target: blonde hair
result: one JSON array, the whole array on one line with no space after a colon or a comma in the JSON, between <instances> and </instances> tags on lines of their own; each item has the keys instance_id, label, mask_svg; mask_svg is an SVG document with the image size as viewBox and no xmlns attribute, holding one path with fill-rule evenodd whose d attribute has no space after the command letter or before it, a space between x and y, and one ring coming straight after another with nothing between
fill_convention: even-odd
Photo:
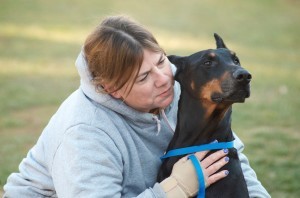
<instances>
[{"instance_id":1,"label":"blonde hair","mask_svg":"<svg viewBox=\"0 0 300 198\"><path fill-rule=\"evenodd\" d=\"M110 93L119 90L128 82L126 89L129 93L136 79L142 63L144 50L145 49L155 52L164 52L152 34L140 24L125 16L111 16L104 19L100 25L88 36L84 44L84 52L86 60L88 64L89 70L93 78L93 81L96 87L100 87L104 84L114 89L108 92Z\"/></svg>"}]
</instances>

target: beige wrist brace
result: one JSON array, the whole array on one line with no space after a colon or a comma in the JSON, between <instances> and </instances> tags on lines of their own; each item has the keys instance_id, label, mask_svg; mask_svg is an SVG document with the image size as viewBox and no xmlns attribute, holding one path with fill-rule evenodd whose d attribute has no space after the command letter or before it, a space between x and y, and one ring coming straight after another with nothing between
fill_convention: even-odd
<instances>
[{"instance_id":1,"label":"beige wrist brace","mask_svg":"<svg viewBox=\"0 0 300 198\"><path fill-rule=\"evenodd\" d=\"M160 183L168 198L185 198L194 196L198 193L199 187L197 176L195 169L191 161L192 160L187 160L187 158L182 158L176 163L175 164L172 171L171 176L167 178Z\"/></svg>"},{"instance_id":2,"label":"beige wrist brace","mask_svg":"<svg viewBox=\"0 0 300 198\"><path fill-rule=\"evenodd\" d=\"M160 183L165 193L167 198L188 198L187 194L186 194L178 184L177 180L176 179L172 177L168 177Z\"/></svg>"}]
</instances>

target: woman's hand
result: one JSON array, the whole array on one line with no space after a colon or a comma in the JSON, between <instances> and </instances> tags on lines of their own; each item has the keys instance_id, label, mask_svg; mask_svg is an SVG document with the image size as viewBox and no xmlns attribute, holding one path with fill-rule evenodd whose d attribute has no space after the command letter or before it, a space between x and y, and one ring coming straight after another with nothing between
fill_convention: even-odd
<instances>
[{"instance_id":1,"label":"woman's hand","mask_svg":"<svg viewBox=\"0 0 300 198\"><path fill-rule=\"evenodd\" d=\"M171 176L162 181L161 184L163 188L166 193L167 197L178 198L195 196L198 192L199 185L197 175L194 167L192 163L188 158L188 156L185 156L175 163L172 171ZM209 151L198 152L194 154L200 162L201 167L204 175L205 181L205 185L206 187L227 176L229 172L225 170L218 172L217 171L225 165L230 159L226 156L229 150L226 149L215 152L205 158L204 158Z\"/></svg>"},{"instance_id":2,"label":"woman's hand","mask_svg":"<svg viewBox=\"0 0 300 198\"><path fill-rule=\"evenodd\" d=\"M228 163L229 159L226 155L228 154L228 149L224 149L217 152L213 153L204 159L205 155L209 152L207 151L203 152L199 152L195 154L198 159L200 162L201 166L205 179L205 185L206 187L225 177L229 174L228 170L224 170L219 172L216 172L226 164Z\"/></svg>"}]
</instances>

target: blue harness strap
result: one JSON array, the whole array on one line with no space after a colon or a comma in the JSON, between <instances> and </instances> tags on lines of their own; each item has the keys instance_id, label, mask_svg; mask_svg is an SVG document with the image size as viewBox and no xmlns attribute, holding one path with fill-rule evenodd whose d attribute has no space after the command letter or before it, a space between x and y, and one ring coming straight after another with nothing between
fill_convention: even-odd
<instances>
[{"instance_id":1,"label":"blue harness strap","mask_svg":"<svg viewBox=\"0 0 300 198\"><path fill-rule=\"evenodd\" d=\"M204 145L194 146L176 149L168 151L166 154L161 157L161 160L171 157L189 154L193 154L188 157L192 162L195 168L197 174L199 185L199 190L197 198L204 198L205 196L205 181L204 176L200 163L196 157L193 153L203 151L213 150L220 149L233 148L234 146L234 141L229 141L231 142L225 142L205 144Z\"/></svg>"},{"instance_id":2,"label":"blue harness strap","mask_svg":"<svg viewBox=\"0 0 300 198\"><path fill-rule=\"evenodd\" d=\"M198 179L199 186L199 190L197 198L204 198L205 196L205 181L203 172L199 162L195 155L193 154L194 155L190 155L189 158L192 162L196 170L197 175Z\"/></svg>"},{"instance_id":3,"label":"blue harness strap","mask_svg":"<svg viewBox=\"0 0 300 198\"><path fill-rule=\"evenodd\" d=\"M163 159L175 156L184 155L193 153L201 151L213 150L229 148L233 148L234 146L234 144L232 140L231 142L227 142L213 143L196 146L187 147L183 148L176 149L168 151L166 154L161 157L161 159Z\"/></svg>"}]
</instances>

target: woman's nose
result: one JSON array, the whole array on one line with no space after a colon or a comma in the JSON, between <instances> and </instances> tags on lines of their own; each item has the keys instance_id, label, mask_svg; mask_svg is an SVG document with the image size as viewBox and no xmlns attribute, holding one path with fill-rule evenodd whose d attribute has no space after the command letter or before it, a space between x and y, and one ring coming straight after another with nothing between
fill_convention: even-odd
<instances>
[{"instance_id":1,"label":"woman's nose","mask_svg":"<svg viewBox=\"0 0 300 198\"><path fill-rule=\"evenodd\" d=\"M157 68L155 70L155 86L158 87L164 86L164 85L168 83L169 78L168 77L163 71L164 70L161 70Z\"/></svg>"}]
</instances>

